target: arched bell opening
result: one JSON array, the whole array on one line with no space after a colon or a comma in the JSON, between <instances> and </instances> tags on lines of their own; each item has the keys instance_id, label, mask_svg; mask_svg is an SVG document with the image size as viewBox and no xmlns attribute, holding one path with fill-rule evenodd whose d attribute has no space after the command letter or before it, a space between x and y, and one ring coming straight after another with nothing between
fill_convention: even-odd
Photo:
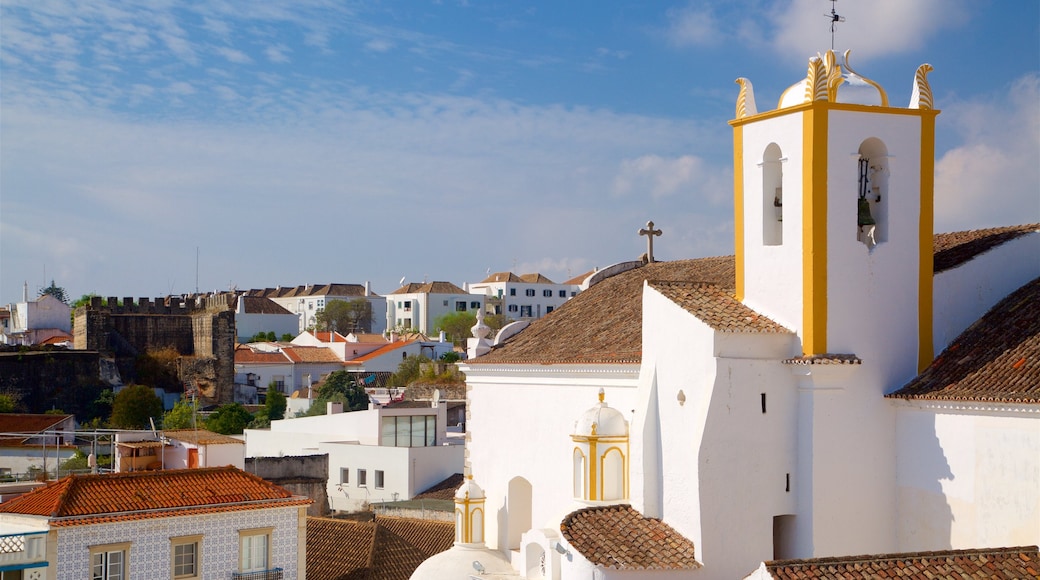
<instances>
[{"instance_id":1,"label":"arched bell opening","mask_svg":"<svg viewBox=\"0 0 1040 580\"><path fill-rule=\"evenodd\" d=\"M762 244L770 246L783 244L783 174L782 165L783 159L780 147L775 143L769 143L764 152L761 165L762 173L762 202L761 206L762 226Z\"/></svg>"},{"instance_id":2,"label":"arched bell opening","mask_svg":"<svg viewBox=\"0 0 1040 580\"><path fill-rule=\"evenodd\" d=\"M856 212L857 239L871 248L880 243L887 241L889 224L889 208L891 204L889 198L889 157L886 145L879 139L872 137L863 141L858 150L859 158L857 166L858 170L858 184Z\"/></svg>"}]
</instances>

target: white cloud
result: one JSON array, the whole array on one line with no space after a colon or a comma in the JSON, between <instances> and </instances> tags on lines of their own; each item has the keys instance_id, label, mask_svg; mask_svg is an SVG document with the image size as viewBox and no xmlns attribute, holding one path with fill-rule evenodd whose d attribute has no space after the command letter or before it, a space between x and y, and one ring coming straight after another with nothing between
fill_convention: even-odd
<instances>
[{"instance_id":1,"label":"white cloud","mask_svg":"<svg viewBox=\"0 0 1040 580\"><path fill-rule=\"evenodd\" d=\"M920 48L931 37L948 28L954 28L964 23L967 17L966 0L872 0L868 2L842 2L837 4L837 13L847 20L836 24L835 49L840 52L849 47L854 47L854 62L861 62L883 56L897 54ZM778 3L769 13L768 19L773 31L771 45L782 55L795 61L801 61L831 45L829 18L830 4L815 0L792 0Z\"/></svg>"},{"instance_id":2,"label":"white cloud","mask_svg":"<svg viewBox=\"0 0 1040 580\"><path fill-rule=\"evenodd\" d=\"M944 153L936 163L935 194L935 223L937 231L951 231L1040 221L1040 113L1036 104L1040 101L1040 76L1034 73L1019 78L1001 93L984 100L950 103L939 118L953 126L963 137L963 144Z\"/></svg>"},{"instance_id":3,"label":"white cloud","mask_svg":"<svg viewBox=\"0 0 1040 580\"><path fill-rule=\"evenodd\" d=\"M252 62L252 59L247 55L241 51L228 47L217 47L213 50L230 62L240 64L247 64Z\"/></svg>"},{"instance_id":4,"label":"white cloud","mask_svg":"<svg viewBox=\"0 0 1040 580\"><path fill-rule=\"evenodd\" d=\"M634 159L625 159L621 163L613 184L613 194L622 196L631 194L646 195L658 198L681 193L703 192L708 194L708 199L719 201L720 182L725 173L721 168L711 167L702 159L688 154L677 158L665 158L658 155L645 155Z\"/></svg>"},{"instance_id":5,"label":"white cloud","mask_svg":"<svg viewBox=\"0 0 1040 580\"><path fill-rule=\"evenodd\" d=\"M679 47L713 45L723 38L720 26L709 5L692 4L686 7L669 9L666 14L668 21L666 36L671 43Z\"/></svg>"},{"instance_id":6,"label":"white cloud","mask_svg":"<svg viewBox=\"0 0 1040 580\"><path fill-rule=\"evenodd\" d=\"M291 59L288 55L292 50L284 44L269 45L264 51L265 55L270 62L278 64L288 63Z\"/></svg>"},{"instance_id":7,"label":"white cloud","mask_svg":"<svg viewBox=\"0 0 1040 580\"><path fill-rule=\"evenodd\" d=\"M194 87L190 83L184 82L173 82L167 88L168 92L180 96L186 96L194 94L196 92Z\"/></svg>"},{"instance_id":8,"label":"white cloud","mask_svg":"<svg viewBox=\"0 0 1040 580\"><path fill-rule=\"evenodd\" d=\"M372 52L382 53L391 50L395 45L393 42L386 39L377 38L369 40L365 44L365 49Z\"/></svg>"}]
</instances>

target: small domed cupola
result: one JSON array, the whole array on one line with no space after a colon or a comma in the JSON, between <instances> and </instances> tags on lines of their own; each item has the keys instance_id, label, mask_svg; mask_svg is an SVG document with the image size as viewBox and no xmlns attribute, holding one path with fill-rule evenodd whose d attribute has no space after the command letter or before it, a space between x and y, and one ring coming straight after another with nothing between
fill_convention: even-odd
<instances>
[{"instance_id":1,"label":"small domed cupola","mask_svg":"<svg viewBox=\"0 0 1040 580\"><path fill-rule=\"evenodd\" d=\"M482 489L472 480L472 475L468 475L454 495L455 511L455 545L484 545L484 515L485 495Z\"/></svg>"},{"instance_id":2,"label":"small domed cupola","mask_svg":"<svg viewBox=\"0 0 1040 580\"><path fill-rule=\"evenodd\" d=\"M573 495L576 500L593 505L627 503L629 496L629 428L628 423L620 412L606 404L604 390L599 389L599 403L584 412L576 423L574 432L571 437L575 444L573 451Z\"/></svg>"}]
</instances>

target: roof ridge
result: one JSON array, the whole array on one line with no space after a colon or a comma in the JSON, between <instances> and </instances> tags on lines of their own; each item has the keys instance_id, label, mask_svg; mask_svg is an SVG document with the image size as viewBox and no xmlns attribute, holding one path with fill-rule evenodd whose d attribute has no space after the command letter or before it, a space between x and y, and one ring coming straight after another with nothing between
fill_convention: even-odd
<instances>
[{"instance_id":1,"label":"roof ridge","mask_svg":"<svg viewBox=\"0 0 1040 580\"><path fill-rule=\"evenodd\" d=\"M1040 550L1035 544L1031 546L1001 547L995 548L977 548L950 550L922 551L918 552L868 554L849 556L835 556L827 557L766 561L767 566L781 566L785 567L798 566L812 566L862 562L867 561L886 561L974 555L997 554L1010 554Z\"/></svg>"}]
</instances>

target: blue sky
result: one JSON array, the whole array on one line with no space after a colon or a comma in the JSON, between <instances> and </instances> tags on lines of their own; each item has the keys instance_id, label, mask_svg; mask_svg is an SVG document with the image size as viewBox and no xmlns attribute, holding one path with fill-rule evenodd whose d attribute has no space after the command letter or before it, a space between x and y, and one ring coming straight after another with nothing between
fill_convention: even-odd
<instances>
[{"instance_id":1,"label":"blue sky","mask_svg":"<svg viewBox=\"0 0 1040 580\"><path fill-rule=\"evenodd\" d=\"M731 119L740 76L752 80L761 111L772 107L783 89L804 77L807 58L830 47L829 0L690 2L358 2L307 0L288 2L82 2L1 0L0 10L0 304L20 300L24 280L32 293L53 279L72 295L156 296L190 292L201 291L314 283L371 281L376 292L389 293L401 278L477 282L489 271L541 272L556 281L642 254L646 247L635 231L651 218L665 233L654 245L659 260L733 253ZM947 231L1040 221L1040 4L1034 0L842 0L835 48L850 48L857 71L883 84L895 105L907 103L915 68L928 61L937 109L936 231Z\"/></svg>"}]
</instances>

